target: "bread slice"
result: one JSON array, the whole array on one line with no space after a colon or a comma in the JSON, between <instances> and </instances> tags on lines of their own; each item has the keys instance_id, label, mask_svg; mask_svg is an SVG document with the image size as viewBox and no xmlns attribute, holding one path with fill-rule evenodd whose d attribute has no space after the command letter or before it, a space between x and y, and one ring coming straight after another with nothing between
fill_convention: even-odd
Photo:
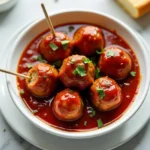
<instances>
[{"instance_id":1,"label":"bread slice","mask_svg":"<svg viewBox=\"0 0 150 150\"><path fill-rule=\"evenodd\" d=\"M149 12L150 10L150 0L117 0L124 8L126 10L130 13L132 17L137 18Z\"/></svg>"}]
</instances>

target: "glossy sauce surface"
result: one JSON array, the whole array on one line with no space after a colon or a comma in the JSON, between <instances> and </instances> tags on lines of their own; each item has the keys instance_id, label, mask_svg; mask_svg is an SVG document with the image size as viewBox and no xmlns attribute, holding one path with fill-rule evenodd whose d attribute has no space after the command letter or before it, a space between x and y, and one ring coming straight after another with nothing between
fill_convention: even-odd
<instances>
[{"instance_id":1,"label":"glossy sauce surface","mask_svg":"<svg viewBox=\"0 0 150 150\"><path fill-rule=\"evenodd\" d=\"M116 31L110 31L106 29L100 27L102 31L104 37L105 43L105 47L107 47L111 45L115 45L123 47L123 51L124 50L131 56L133 65L131 70L136 72L136 76L134 77L133 77L129 75L126 79L119 81L117 81L120 86L122 90L122 95L123 99L121 104L119 107L112 111L106 112L101 112L95 109L92 105L89 98L89 88L81 92L80 93L83 99L84 105L84 111L82 116L79 120L71 122L66 122L58 120L53 113L51 108L52 102L53 99L58 92L63 90L65 88L62 84L61 81L58 86L52 97L44 98L42 99L36 98L30 94L26 87L25 80L21 78L17 78L17 82L19 90L24 90L24 94L20 94L23 100L26 104L28 108L32 111L34 115L50 125L63 130L72 131L81 131L97 129L97 119L101 119L104 125L107 125L111 123L117 119L122 116L125 111L134 100L134 97L137 93L138 85L140 81L140 71L137 59L135 55L127 43L119 36L114 32ZM38 49L40 41L42 40L43 36L47 35L50 32L46 31L34 39L24 50L19 62L17 71L20 73L27 74L28 70L29 72L30 67L40 62L39 59L34 59L37 58L40 54L41 56L39 49ZM73 36L77 29L81 27L90 24L66 24L68 25L64 25L56 27L55 30L57 31L66 33L73 40ZM96 112L95 116L91 117L92 109L93 108L94 108ZM98 55L93 59L97 60ZM85 126L85 122L86 120L87 124ZM71 27L73 27L72 29L71 31ZM47 62L46 59L45 62Z\"/></svg>"}]
</instances>

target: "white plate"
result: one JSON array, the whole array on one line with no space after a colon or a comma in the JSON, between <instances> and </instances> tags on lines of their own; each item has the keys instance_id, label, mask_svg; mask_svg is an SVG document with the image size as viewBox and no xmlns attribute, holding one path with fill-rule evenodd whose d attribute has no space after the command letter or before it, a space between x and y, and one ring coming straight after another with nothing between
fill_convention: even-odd
<instances>
[{"instance_id":1,"label":"white plate","mask_svg":"<svg viewBox=\"0 0 150 150\"><path fill-rule=\"evenodd\" d=\"M111 149L120 146L121 145L129 140L138 133L147 122L149 120L150 114L150 108L149 110L150 103L149 98L150 100L150 90L148 93L146 99L141 107L135 115L127 122L122 126L116 130L108 134L104 135L103 136L90 139L81 140L69 139L61 138L47 133L34 126L34 125L24 117L16 107L10 97L7 90L5 76L4 74L0 74L0 91L1 99L0 101L1 111L4 117L10 126L21 136L29 142L38 147L43 149L60 150L64 149L65 150L77 150L75 149L82 150L84 149L89 150L100 150L98 149L105 150ZM6 49L11 51L10 46L11 44L12 46L15 40L18 35L25 27L20 30L12 37L7 45ZM8 53L6 54L2 53L5 55L1 56L1 61L0 68L4 68L6 62L6 58ZM139 37L145 46L145 43L143 39L139 36ZM139 120L140 117L140 122Z\"/></svg>"}]
</instances>

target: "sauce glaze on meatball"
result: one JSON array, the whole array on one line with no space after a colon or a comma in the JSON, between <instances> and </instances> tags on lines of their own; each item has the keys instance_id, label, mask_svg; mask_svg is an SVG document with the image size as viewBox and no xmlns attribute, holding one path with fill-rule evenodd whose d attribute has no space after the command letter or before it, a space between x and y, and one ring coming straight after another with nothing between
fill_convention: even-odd
<instances>
[{"instance_id":1,"label":"sauce glaze on meatball","mask_svg":"<svg viewBox=\"0 0 150 150\"><path fill-rule=\"evenodd\" d=\"M62 91L57 94L53 101L52 108L54 115L59 119L63 121L73 121L78 119L82 116L83 112L83 104L82 99L78 92L74 90L68 89L68 88Z\"/></svg>"},{"instance_id":2,"label":"sauce glaze on meatball","mask_svg":"<svg viewBox=\"0 0 150 150\"><path fill-rule=\"evenodd\" d=\"M58 73L56 69L52 66L48 64L42 63L38 63L40 64L37 64L29 70L28 74L27 74L30 78L31 79L26 79L26 84L27 88L34 96L39 97L47 97L51 95L54 91L56 87L58 78Z\"/></svg>"},{"instance_id":3,"label":"sauce glaze on meatball","mask_svg":"<svg viewBox=\"0 0 150 150\"><path fill-rule=\"evenodd\" d=\"M87 57L80 55L72 55L64 60L59 72L59 77L63 84L67 87L72 87L76 88L80 90L83 90L89 86L94 82L95 71L95 67L94 66Z\"/></svg>"},{"instance_id":4,"label":"sauce glaze on meatball","mask_svg":"<svg viewBox=\"0 0 150 150\"><path fill-rule=\"evenodd\" d=\"M102 53L99 60L98 65L102 73L103 71L104 75L107 75L117 80L120 80L126 78L131 70L132 66L132 62L131 58L128 53L121 49L121 48L113 46L106 48Z\"/></svg>"},{"instance_id":5,"label":"sauce glaze on meatball","mask_svg":"<svg viewBox=\"0 0 150 150\"><path fill-rule=\"evenodd\" d=\"M109 111L114 109L118 107L120 104L122 100L122 96L121 89L117 83L112 79L108 77L102 77L95 80L95 81L93 85L91 86L90 91L91 100L93 104L98 110L105 111Z\"/></svg>"},{"instance_id":6,"label":"sauce glaze on meatball","mask_svg":"<svg viewBox=\"0 0 150 150\"><path fill-rule=\"evenodd\" d=\"M78 49L79 53L86 56L90 56L95 54L97 50L100 50L104 48L104 41L101 29L97 27L91 26L84 26L86 27L81 27L81 28L77 30L74 36L74 44L77 49Z\"/></svg>"},{"instance_id":7,"label":"sauce glaze on meatball","mask_svg":"<svg viewBox=\"0 0 150 150\"><path fill-rule=\"evenodd\" d=\"M39 47L42 54L45 58L47 61L52 62L65 59L67 57L71 54L72 50L72 42L69 38L68 36L63 33L59 32L56 32L56 37L53 37L53 35L51 33L44 38L41 42Z\"/></svg>"}]
</instances>

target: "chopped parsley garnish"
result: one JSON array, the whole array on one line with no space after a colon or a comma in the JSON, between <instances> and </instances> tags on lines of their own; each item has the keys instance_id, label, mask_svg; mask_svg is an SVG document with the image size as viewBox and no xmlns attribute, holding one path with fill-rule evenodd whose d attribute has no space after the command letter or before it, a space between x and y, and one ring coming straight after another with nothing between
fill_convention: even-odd
<instances>
[{"instance_id":1,"label":"chopped parsley garnish","mask_svg":"<svg viewBox=\"0 0 150 150\"><path fill-rule=\"evenodd\" d=\"M89 109L88 112L90 117L94 117L96 115L96 111L91 107L87 108Z\"/></svg>"},{"instance_id":2,"label":"chopped parsley garnish","mask_svg":"<svg viewBox=\"0 0 150 150\"><path fill-rule=\"evenodd\" d=\"M92 61L91 60L87 58L84 58L82 59L85 64L91 63Z\"/></svg>"},{"instance_id":3,"label":"chopped parsley garnish","mask_svg":"<svg viewBox=\"0 0 150 150\"><path fill-rule=\"evenodd\" d=\"M73 64L75 63L75 60L73 59L71 59L70 63Z\"/></svg>"},{"instance_id":4,"label":"chopped parsley garnish","mask_svg":"<svg viewBox=\"0 0 150 150\"><path fill-rule=\"evenodd\" d=\"M49 45L52 50L55 51L58 49L58 46L52 42L49 44Z\"/></svg>"},{"instance_id":5,"label":"chopped parsley garnish","mask_svg":"<svg viewBox=\"0 0 150 150\"><path fill-rule=\"evenodd\" d=\"M73 26L69 26L68 28L70 33L71 32L75 29L74 28Z\"/></svg>"},{"instance_id":6,"label":"chopped parsley garnish","mask_svg":"<svg viewBox=\"0 0 150 150\"><path fill-rule=\"evenodd\" d=\"M136 72L135 71L131 71L130 74L133 78L134 77L136 76Z\"/></svg>"},{"instance_id":7,"label":"chopped parsley garnish","mask_svg":"<svg viewBox=\"0 0 150 150\"><path fill-rule=\"evenodd\" d=\"M61 66L62 62L61 60L57 60L59 61L56 61L52 64L56 67L59 68Z\"/></svg>"},{"instance_id":8,"label":"chopped parsley garnish","mask_svg":"<svg viewBox=\"0 0 150 150\"><path fill-rule=\"evenodd\" d=\"M97 122L98 128L101 128L103 125L103 123L101 119L98 119Z\"/></svg>"},{"instance_id":9,"label":"chopped parsley garnish","mask_svg":"<svg viewBox=\"0 0 150 150\"><path fill-rule=\"evenodd\" d=\"M84 121L84 126L87 126L87 121Z\"/></svg>"},{"instance_id":10,"label":"chopped parsley garnish","mask_svg":"<svg viewBox=\"0 0 150 150\"><path fill-rule=\"evenodd\" d=\"M32 111L34 114L38 112L38 110L34 110Z\"/></svg>"},{"instance_id":11,"label":"chopped parsley garnish","mask_svg":"<svg viewBox=\"0 0 150 150\"><path fill-rule=\"evenodd\" d=\"M105 93L103 89L101 88L97 88L97 91L101 100L102 99L105 97Z\"/></svg>"},{"instance_id":12,"label":"chopped parsley garnish","mask_svg":"<svg viewBox=\"0 0 150 150\"><path fill-rule=\"evenodd\" d=\"M69 91L71 94L73 92L70 88Z\"/></svg>"},{"instance_id":13,"label":"chopped parsley garnish","mask_svg":"<svg viewBox=\"0 0 150 150\"><path fill-rule=\"evenodd\" d=\"M37 60L38 59L38 55L37 57L36 55L32 57L33 60Z\"/></svg>"},{"instance_id":14,"label":"chopped parsley garnish","mask_svg":"<svg viewBox=\"0 0 150 150\"><path fill-rule=\"evenodd\" d=\"M43 62L44 62L44 61L41 55L38 55L38 61Z\"/></svg>"},{"instance_id":15,"label":"chopped parsley garnish","mask_svg":"<svg viewBox=\"0 0 150 150\"><path fill-rule=\"evenodd\" d=\"M45 74L44 76L45 80L47 77Z\"/></svg>"},{"instance_id":16,"label":"chopped parsley garnish","mask_svg":"<svg viewBox=\"0 0 150 150\"><path fill-rule=\"evenodd\" d=\"M107 50L106 55L107 57L111 57L115 56L115 52L110 50Z\"/></svg>"},{"instance_id":17,"label":"chopped parsley garnish","mask_svg":"<svg viewBox=\"0 0 150 150\"><path fill-rule=\"evenodd\" d=\"M97 66L96 71L96 76L95 74L96 79L100 77L100 70Z\"/></svg>"},{"instance_id":18,"label":"chopped parsley garnish","mask_svg":"<svg viewBox=\"0 0 150 150\"><path fill-rule=\"evenodd\" d=\"M86 76L86 71L83 66L78 65L78 66L73 72L74 75L80 75L82 77Z\"/></svg>"},{"instance_id":19,"label":"chopped parsley garnish","mask_svg":"<svg viewBox=\"0 0 150 150\"><path fill-rule=\"evenodd\" d=\"M104 51L104 49L100 50L95 51L97 52L95 53L100 54Z\"/></svg>"},{"instance_id":20,"label":"chopped parsley garnish","mask_svg":"<svg viewBox=\"0 0 150 150\"><path fill-rule=\"evenodd\" d=\"M27 68L30 69L32 68L32 65L31 64L27 64Z\"/></svg>"},{"instance_id":21,"label":"chopped parsley garnish","mask_svg":"<svg viewBox=\"0 0 150 150\"><path fill-rule=\"evenodd\" d=\"M96 112L93 108L92 111L90 115L90 117L94 117L96 114Z\"/></svg>"},{"instance_id":22,"label":"chopped parsley garnish","mask_svg":"<svg viewBox=\"0 0 150 150\"><path fill-rule=\"evenodd\" d=\"M68 45L70 41L68 40L65 40L61 41L61 43L62 45L64 50L66 50L68 47Z\"/></svg>"},{"instance_id":23,"label":"chopped parsley garnish","mask_svg":"<svg viewBox=\"0 0 150 150\"><path fill-rule=\"evenodd\" d=\"M25 93L23 89L20 89L20 94L23 95Z\"/></svg>"}]
</instances>

